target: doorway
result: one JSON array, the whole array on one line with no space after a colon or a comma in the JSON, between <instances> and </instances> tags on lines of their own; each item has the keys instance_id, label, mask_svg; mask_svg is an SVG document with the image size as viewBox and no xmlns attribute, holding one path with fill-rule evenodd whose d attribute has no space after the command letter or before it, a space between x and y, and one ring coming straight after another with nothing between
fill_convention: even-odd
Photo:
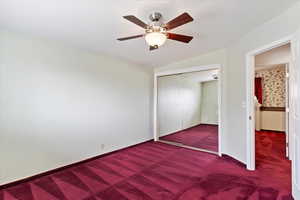
<instances>
[{"instance_id":1,"label":"doorway","mask_svg":"<svg viewBox=\"0 0 300 200\"><path fill-rule=\"evenodd\" d=\"M290 42L288 44L281 46L255 56L255 88L254 86L255 93L254 97L255 105L255 113L254 118L256 135L258 135L259 131L265 131L281 133L285 136L285 146L286 148L285 153L287 158L289 158L290 151L289 148L289 132L288 128L289 120L289 66L291 55L291 51Z\"/></svg>"},{"instance_id":2,"label":"doorway","mask_svg":"<svg viewBox=\"0 0 300 200\"><path fill-rule=\"evenodd\" d=\"M155 74L154 103L154 140L181 147L214 154L221 155L221 80L220 65L207 66L195 67L186 69L169 71Z\"/></svg>"},{"instance_id":3,"label":"doorway","mask_svg":"<svg viewBox=\"0 0 300 200\"><path fill-rule=\"evenodd\" d=\"M250 170L255 170L256 166L256 155L259 154L258 149L264 147L257 141L258 137L270 137L273 133L275 138L268 140L271 142L275 140L278 136L282 142L278 145L281 150L283 149L285 158L282 159L292 158L293 149L289 148L292 141L292 137L290 131L291 124L290 115L290 98L291 92L289 87L290 83L289 73L291 65L291 38L287 38L249 53L247 56L247 104L246 102L247 110L247 168Z\"/></svg>"}]
</instances>

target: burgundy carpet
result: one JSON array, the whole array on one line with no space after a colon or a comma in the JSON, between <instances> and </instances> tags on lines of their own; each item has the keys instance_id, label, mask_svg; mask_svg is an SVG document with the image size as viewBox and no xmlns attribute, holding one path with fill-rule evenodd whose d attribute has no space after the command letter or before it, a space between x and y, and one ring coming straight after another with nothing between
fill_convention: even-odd
<instances>
[{"instance_id":1,"label":"burgundy carpet","mask_svg":"<svg viewBox=\"0 0 300 200\"><path fill-rule=\"evenodd\" d=\"M218 152L218 126L216 125L201 125L203 124L187 129L162 137L160 138L164 140L165 140L179 143L190 146L204 149L216 152Z\"/></svg>"},{"instance_id":2,"label":"burgundy carpet","mask_svg":"<svg viewBox=\"0 0 300 200\"><path fill-rule=\"evenodd\" d=\"M160 143L150 142L135 146L74 167L20 184L0 191L0 200L121 200L125 199L140 200L234 200L288 200L292 199L290 194L291 188L290 162L284 158L284 134L268 132L259 132L257 136L257 172L247 171L243 165L226 156L221 158L211 154L199 152Z\"/></svg>"}]
</instances>

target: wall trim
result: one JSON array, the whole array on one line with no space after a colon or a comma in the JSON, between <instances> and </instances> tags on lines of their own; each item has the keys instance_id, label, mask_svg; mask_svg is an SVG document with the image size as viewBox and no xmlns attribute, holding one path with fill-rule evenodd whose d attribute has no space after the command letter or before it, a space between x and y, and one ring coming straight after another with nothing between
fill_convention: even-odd
<instances>
[{"instance_id":1,"label":"wall trim","mask_svg":"<svg viewBox=\"0 0 300 200\"><path fill-rule=\"evenodd\" d=\"M263 129L259 130L261 131L275 133L284 133L285 135L285 131L269 130Z\"/></svg>"},{"instance_id":2,"label":"wall trim","mask_svg":"<svg viewBox=\"0 0 300 200\"><path fill-rule=\"evenodd\" d=\"M286 108L284 107L265 107L264 106L260 107L260 110L263 111L272 111L285 112L286 110Z\"/></svg>"}]
</instances>

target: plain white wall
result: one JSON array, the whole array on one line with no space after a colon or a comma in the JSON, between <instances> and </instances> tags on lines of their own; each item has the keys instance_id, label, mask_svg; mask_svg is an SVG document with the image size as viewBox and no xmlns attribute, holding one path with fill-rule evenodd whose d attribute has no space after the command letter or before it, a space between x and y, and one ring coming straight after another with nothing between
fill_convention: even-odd
<instances>
[{"instance_id":1,"label":"plain white wall","mask_svg":"<svg viewBox=\"0 0 300 200\"><path fill-rule=\"evenodd\" d=\"M210 81L202 82L201 85L202 90L201 99L201 124L207 124L218 125L218 81L216 80L212 80L214 81Z\"/></svg>"},{"instance_id":2,"label":"plain white wall","mask_svg":"<svg viewBox=\"0 0 300 200\"><path fill-rule=\"evenodd\" d=\"M269 130L280 131L284 132L286 129L285 130L286 124L286 114L285 112L277 111L262 111L260 112L261 128L263 130Z\"/></svg>"},{"instance_id":3,"label":"plain white wall","mask_svg":"<svg viewBox=\"0 0 300 200\"><path fill-rule=\"evenodd\" d=\"M179 75L173 75L158 77L158 128L160 136L168 135L168 134L200 124L201 114L201 86L200 82L196 78L197 72L194 74L190 73Z\"/></svg>"},{"instance_id":4,"label":"plain white wall","mask_svg":"<svg viewBox=\"0 0 300 200\"><path fill-rule=\"evenodd\" d=\"M182 117L181 119L183 108L181 107L182 101L179 97L180 97L180 76L176 75L171 75L169 76L165 76L157 78L157 85L158 89L157 94L158 124L158 132L160 136L168 135L168 134L176 132L181 130L182 124Z\"/></svg>"},{"instance_id":5,"label":"plain white wall","mask_svg":"<svg viewBox=\"0 0 300 200\"><path fill-rule=\"evenodd\" d=\"M183 74L181 76L181 80L182 84L179 86L181 87L179 99L181 99L181 105L180 105L183 109L183 111L179 117L183 118L182 119L182 128L180 129L186 129L194 126L200 124L201 116L201 92L202 90L200 82L193 80L193 77L198 76L196 75L200 73L199 72L195 72L195 74L191 73Z\"/></svg>"},{"instance_id":6,"label":"plain white wall","mask_svg":"<svg viewBox=\"0 0 300 200\"><path fill-rule=\"evenodd\" d=\"M153 138L151 123L151 103L153 87L153 71L140 66L114 59L107 56L95 54L59 45L54 42L38 39L34 39L22 35L5 32L0 32L0 179L0 184L3 184L98 155L148 140Z\"/></svg>"}]
</instances>

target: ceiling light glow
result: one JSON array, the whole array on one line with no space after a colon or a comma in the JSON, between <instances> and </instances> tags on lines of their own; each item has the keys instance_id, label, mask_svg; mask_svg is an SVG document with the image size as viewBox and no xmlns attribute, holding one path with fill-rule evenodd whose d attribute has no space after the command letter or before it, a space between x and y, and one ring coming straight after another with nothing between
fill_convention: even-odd
<instances>
[{"instance_id":1,"label":"ceiling light glow","mask_svg":"<svg viewBox=\"0 0 300 200\"><path fill-rule=\"evenodd\" d=\"M158 46L158 47L162 45L166 42L167 37L166 34L159 32L150 32L145 35L145 39L148 45L151 46Z\"/></svg>"}]
</instances>

